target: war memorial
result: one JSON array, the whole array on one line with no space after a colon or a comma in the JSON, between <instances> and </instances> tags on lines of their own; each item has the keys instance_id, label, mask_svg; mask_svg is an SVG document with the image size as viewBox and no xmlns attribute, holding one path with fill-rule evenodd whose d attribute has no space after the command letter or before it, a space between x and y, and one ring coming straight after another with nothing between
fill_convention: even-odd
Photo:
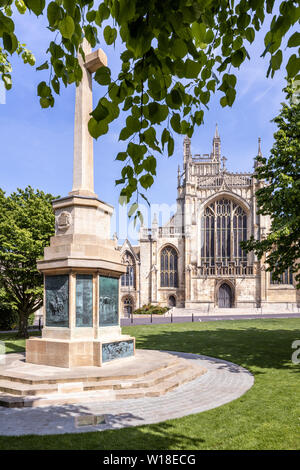
<instances>
[{"instance_id":1,"label":"war memorial","mask_svg":"<svg viewBox=\"0 0 300 470\"><path fill-rule=\"evenodd\" d=\"M110 223L113 207L101 201L94 192L93 140L89 133L87 124L92 107L92 73L107 62L102 49L92 53L89 44L84 40L85 64L79 56L83 72L83 80L76 90L75 111L73 188L67 196L54 201L53 208L55 215L55 235L44 252L44 259L38 261L38 269L44 276L44 326L41 337L32 337L26 340L26 356L12 354L0 368L0 405L10 408L43 407L81 403L105 403L101 416L105 416L112 402L119 409L118 403L132 399L160 397L186 383L191 383L208 372L201 361L194 361L180 354L157 351L135 350L135 338L121 334L119 308L119 277L126 272L126 267L121 261L121 254L116 241L110 238ZM162 410L158 408L151 418L160 421ZM164 411L168 413L168 408L163 407ZM176 411L180 410L176 404Z\"/></svg>"}]
</instances>

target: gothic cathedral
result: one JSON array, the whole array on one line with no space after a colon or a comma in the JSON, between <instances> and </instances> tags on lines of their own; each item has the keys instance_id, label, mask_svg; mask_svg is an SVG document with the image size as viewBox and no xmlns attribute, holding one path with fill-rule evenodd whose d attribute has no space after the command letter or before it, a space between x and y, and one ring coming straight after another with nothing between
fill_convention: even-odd
<instances>
[{"instance_id":1,"label":"gothic cathedral","mask_svg":"<svg viewBox=\"0 0 300 470\"><path fill-rule=\"evenodd\" d=\"M121 277L121 312L124 317L147 303L180 307L196 310L203 315L218 312L224 308L236 309L234 313L297 312L297 296L292 273L288 270L281 277L281 282L272 280L272 274L265 269L264 260L259 261L252 252L248 254L240 247L240 242L247 239L252 235L258 239L263 238L270 228L270 217L257 214L255 193L262 183L250 173L232 173L226 170L226 158L221 156L221 140L216 126L211 153L201 156L191 154L191 140L185 136L183 150L183 169L178 168L178 177L177 210L165 226L159 226L155 216L151 228L140 227L139 245L133 247L127 239L120 249L128 272ZM258 154L261 155L260 138ZM254 159L254 167L258 164Z\"/></svg>"}]
</instances>

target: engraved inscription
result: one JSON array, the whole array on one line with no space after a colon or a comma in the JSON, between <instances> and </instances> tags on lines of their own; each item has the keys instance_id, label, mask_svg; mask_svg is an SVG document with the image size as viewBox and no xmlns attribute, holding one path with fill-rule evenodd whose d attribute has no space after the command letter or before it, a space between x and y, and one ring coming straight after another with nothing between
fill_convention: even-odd
<instances>
[{"instance_id":1,"label":"engraved inscription","mask_svg":"<svg viewBox=\"0 0 300 470\"><path fill-rule=\"evenodd\" d=\"M108 343L102 345L102 362L107 362L115 359L129 357L133 355L134 353L134 347L133 340L128 340L130 341L124 341Z\"/></svg>"},{"instance_id":2,"label":"engraved inscription","mask_svg":"<svg viewBox=\"0 0 300 470\"><path fill-rule=\"evenodd\" d=\"M46 276L45 280L46 300L46 326L67 327L69 326L69 275L57 275L55 276Z\"/></svg>"},{"instance_id":3,"label":"engraved inscription","mask_svg":"<svg viewBox=\"0 0 300 470\"><path fill-rule=\"evenodd\" d=\"M76 327L93 327L93 275L77 275L76 278Z\"/></svg>"},{"instance_id":4,"label":"engraved inscription","mask_svg":"<svg viewBox=\"0 0 300 470\"><path fill-rule=\"evenodd\" d=\"M107 326L118 325L118 300L119 280L115 278L112 278L104 276L99 276L99 326Z\"/></svg>"}]
</instances>

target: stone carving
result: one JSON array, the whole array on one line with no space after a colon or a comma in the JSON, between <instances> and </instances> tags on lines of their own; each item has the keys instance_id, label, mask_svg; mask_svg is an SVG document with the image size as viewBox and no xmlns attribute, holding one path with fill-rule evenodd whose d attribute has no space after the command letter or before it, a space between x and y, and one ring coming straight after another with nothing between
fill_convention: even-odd
<instances>
[{"instance_id":1,"label":"stone carving","mask_svg":"<svg viewBox=\"0 0 300 470\"><path fill-rule=\"evenodd\" d=\"M56 220L56 224L58 232L59 231L64 231L68 229L71 226L72 222L72 216L69 212L65 211L62 211L58 216Z\"/></svg>"},{"instance_id":2,"label":"stone carving","mask_svg":"<svg viewBox=\"0 0 300 470\"><path fill-rule=\"evenodd\" d=\"M129 340L131 341L122 341L118 342L106 343L102 345L102 362L106 362L119 358L129 357L133 355L134 353L134 349L133 340Z\"/></svg>"}]
</instances>

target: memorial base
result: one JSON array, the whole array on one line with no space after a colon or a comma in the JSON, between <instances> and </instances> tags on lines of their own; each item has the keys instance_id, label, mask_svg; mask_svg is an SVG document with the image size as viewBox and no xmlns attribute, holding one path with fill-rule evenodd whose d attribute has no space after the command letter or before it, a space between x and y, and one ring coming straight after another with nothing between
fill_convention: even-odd
<instances>
[{"instance_id":1,"label":"memorial base","mask_svg":"<svg viewBox=\"0 0 300 470\"><path fill-rule=\"evenodd\" d=\"M80 366L98 366L100 367L106 363L119 359L135 355L135 338L127 335L122 335L117 338L111 338L103 340L65 340L45 338L31 338L26 341L26 362L36 364L44 365L67 368L72 368Z\"/></svg>"}]
</instances>

